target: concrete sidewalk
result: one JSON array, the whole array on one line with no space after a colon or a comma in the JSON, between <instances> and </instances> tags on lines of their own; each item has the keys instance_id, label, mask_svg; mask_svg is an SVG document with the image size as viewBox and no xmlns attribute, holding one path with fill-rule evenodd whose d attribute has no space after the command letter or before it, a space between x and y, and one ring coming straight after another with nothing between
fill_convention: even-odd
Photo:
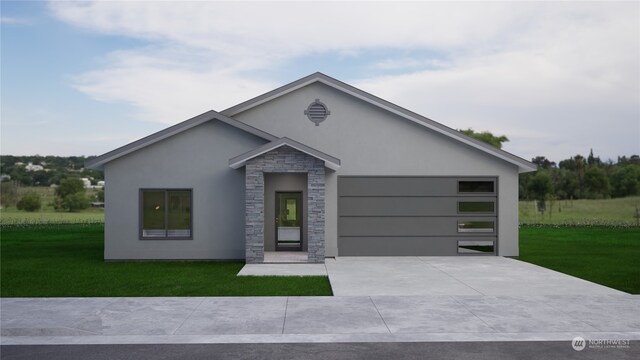
<instances>
[{"instance_id":1,"label":"concrete sidewalk","mask_svg":"<svg viewBox=\"0 0 640 360\"><path fill-rule=\"evenodd\" d=\"M576 335L588 339L617 339L640 340L640 297L632 295L590 295L504 296L461 295L457 296L354 296L332 297L188 297L132 298L3 298L0 303L1 344L134 344L157 343L237 343L366 342L465 341L572 340Z\"/></svg>"}]
</instances>

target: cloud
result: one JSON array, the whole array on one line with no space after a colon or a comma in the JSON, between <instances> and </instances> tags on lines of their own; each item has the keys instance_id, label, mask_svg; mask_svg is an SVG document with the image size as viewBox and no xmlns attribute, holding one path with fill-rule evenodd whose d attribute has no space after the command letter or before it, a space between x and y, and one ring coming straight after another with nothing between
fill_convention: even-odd
<instances>
[{"instance_id":1,"label":"cloud","mask_svg":"<svg viewBox=\"0 0 640 360\"><path fill-rule=\"evenodd\" d=\"M111 102L123 102L132 105L136 112L135 116L141 120L172 124L189 118L212 109L221 110L232 104L246 100L248 96L256 96L273 88L276 84L257 81L242 77L225 67L212 67L205 69L194 69L166 58L156 58L156 52L134 51L119 53L112 58L110 67L82 74L76 77L74 86L79 90L100 101Z\"/></svg>"},{"instance_id":2,"label":"cloud","mask_svg":"<svg viewBox=\"0 0 640 360\"><path fill-rule=\"evenodd\" d=\"M14 17L1 16L0 19L0 24L7 25L29 25L33 22L32 21L31 19Z\"/></svg>"},{"instance_id":3,"label":"cloud","mask_svg":"<svg viewBox=\"0 0 640 360\"><path fill-rule=\"evenodd\" d=\"M527 157L540 153L556 158L587 150L578 147L595 144L612 150L610 155L639 152L640 120L640 59L638 3L343 3L325 2L319 3L119 2L52 2L50 12L61 21L95 32L146 40L149 46L108 54L105 67L75 76L75 88L98 100L131 104L141 120L174 123L212 108L220 110L279 86L272 75L295 65L299 59L322 55L356 62L362 70L357 77L342 79L375 94L456 128L470 127L507 134L513 141L507 146Z\"/></svg>"}]
</instances>

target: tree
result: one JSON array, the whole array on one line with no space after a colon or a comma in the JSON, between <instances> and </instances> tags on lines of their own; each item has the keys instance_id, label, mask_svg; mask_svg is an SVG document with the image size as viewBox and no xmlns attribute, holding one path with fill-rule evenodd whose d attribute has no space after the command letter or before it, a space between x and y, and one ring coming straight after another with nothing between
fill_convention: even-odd
<instances>
[{"instance_id":1,"label":"tree","mask_svg":"<svg viewBox=\"0 0 640 360\"><path fill-rule=\"evenodd\" d=\"M56 198L54 202L54 208L57 210L66 210L71 212L86 209L89 205L88 200L85 194L85 190L83 182L78 178L69 178L61 180L59 187L55 189Z\"/></svg>"},{"instance_id":2,"label":"tree","mask_svg":"<svg viewBox=\"0 0 640 360\"><path fill-rule=\"evenodd\" d=\"M41 198L39 194L33 191L26 191L22 196L20 200L18 201L16 206L18 210L24 210L28 212L33 212L41 209Z\"/></svg>"},{"instance_id":3,"label":"tree","mask_svg":"<svg viewBox=\"0 0 640 360\"><path fill-rule=\"evenodd\" d=\"M84 184L81 179L77 178L68 178L60 181L60 185L55 189L55 195L63 199L67 196L72 194L82 192L83 194L85 190L84 188Z\"/></svg>"},{"instance_id":4,"label":"tree","mask_svg":"<svg viewBox=\"0 0 640 360\"><path fill-rule=\"evenodd\" d=\"M631 164L617 168L611 175L611 195L614 197L618 197L631 196L640 194L640 166Z\"/></svg>"},{"instance_id":5,"label":"tree","mask_svg":"<svg viewBox=\"0 0 640 360\"><path fill-rule=\"evenodd\" d=\"M540 212L544 212L546 208L545 202L547 195L553 193L553 186L550 174L546 171L538 171L529 182L529 191L534 198L538 201L538 209Z\"/></svg>"},{"instance_id":6,"label":"tree","mask_svg":"<svg viewBox=\"0 0 640 360\"><path fill-rule=\"evenodd\" d=\"M95 195L96 200L100 202L104 202L104 196L105 192L104 189L100 189Z\"/></svg>"},{"instance_id":7,"label":"tree","mask_svg":"<svg viewBox=\"0 0 640 360\"><path fill-rule=\"evenodd\" d=\"M555 171L554 182L554 188L556 196L561 199L571 199L577 197L578 193L579 184L577 176L575 173L565 169L558 169Z\"/></svg>"},{"instance_id":8,"label":"tree","mask_svg":"<svg viewBox=\"0 0 640 360\"><path fill-rule=\"evenodd\" d=\"M510 141L505 135L500 136L496 136L488 131L480 132L476 132L470 128L466 130L458 130L462 133L471 137L489 144L499 149L502 148L502 143Z\"/></svg>"},{"instance_id":9,"label":"tree","mask_svg":"<svg viewBox=\"0 0 640 360\"><path fill-rule=\"evenodd\" d=\"M547 159L545 156L536 156L536 157L532 159L532 163L536 164L538 167L538 169L550 169L555 167L556 163Z\"/></svg>"},{"instance_id":10,"label":"tree","mask_svg":"<svg viewBox=\"0 0 640 360\"><path fill-rule=\"evenodd\" d=\"M602 168L596 167L591 167L586 170L584 177L584 181L585 187L590 196L599 198L604 197L608 197L610 189L609 182L605 172Z\"/></svg>"},{"instance_id":11,"label":"tree","mask_svg":"<svg viewBox=\"0 0 640 360\"><path fill-rule=\"evenodd\" d=\"M78 192L76 193L70 194L62 199L62 208L69 211L69 212L73 212L85 209L89 207L89 202L84 192Z\"/></svg>"},{"instance_id":12,"label":"tree","mask_svg":"<svg viewBox=\"0 0 640 360\"><path fill-rule=\"evenodd\" d=\"M9 181L5 182L0 182L0 204L5 207L15 206L18 199L18 188L15 181Z\"/></svg>"},{"instance_id":13,"label":"tree","mask_svg":"<svg viewBox=\"0 0 640 360\"><path fill-rule=\"evenodd\" d=\"M590 166L601 166L602 164L602 162L599 157L595 157L593 154L593 150L591 149L590 148L590 153L587 159L587 164Z\"/></svg>"}]
</instances>

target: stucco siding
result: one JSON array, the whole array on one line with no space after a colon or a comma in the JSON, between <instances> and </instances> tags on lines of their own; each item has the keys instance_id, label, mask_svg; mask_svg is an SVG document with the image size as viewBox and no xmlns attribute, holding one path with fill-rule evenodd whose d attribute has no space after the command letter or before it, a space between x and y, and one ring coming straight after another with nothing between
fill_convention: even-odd
<instances>
[{"instance_id":1,"label":"stucco siding","mask_svg":"<svg viewBox=\"0 0 640 360\"><path fill-rule=\"evenodd\" d=\"M107 186L105 192L105 260L126 259L244 259L245 246L244 217L245 176L244 169L232 170L228 165L229 159L264 144L266 141L218 121L211 121L110 162L104 168ZM193 190L193 240L139 240L139 192L140 188L187 188Z\"/></svg>"},{"instance_id":2,"label":"stucco siding","mask_svg":"<svg viewBox=\"0 0 640 360\"><path fill-rule=\"evenodd\" d=\"M518 190L518 170L516 166L488 155L405 119L319 83L315 83L234 116L238 120L279 137L285 136L341 159L341 168L336 172L327 170L326 181L326 206L325 243L327 256L337 256L338 213L337 208L337 175L478 176L497 177L499 186L498 213L498 256L518 256L517 206ZM317 127L302 113L315 99L319 99L330 109L331 115Z\"/></svg>"}]
</instances>

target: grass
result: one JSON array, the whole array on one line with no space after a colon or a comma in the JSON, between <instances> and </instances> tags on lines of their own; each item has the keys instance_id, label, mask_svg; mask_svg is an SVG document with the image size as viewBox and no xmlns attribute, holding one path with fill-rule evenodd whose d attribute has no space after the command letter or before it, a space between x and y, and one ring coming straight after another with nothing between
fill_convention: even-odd
<instances>
[{"instance_id":1,"label":"grass","mask_svg":"<svg viewBox=\"0 0 640 360\"><path fill-rule=\"evenodd\" d=\"M626 292L634 294L640 294L640 228L575 227L525 227L520 228L520 260L538 265Z\"/></svg>"},{"instance_id":2,"label":"grass","mask_svg":"<svg viewBox=\"0 0 640 360\"><path fill-rule=\"evenodd\" d=\"M81 212L55 212L52 210L49 211L45 210L37 212L27 212L18 210L14 208L4 208L0 210L0 224L23 224L21 223L34 224L61 223L84 223L91 222L93 223L104 222L104 209L95 208L87 209Z\"/></svg>"},{"instance_id":3,"label":"grass","mask_svg":"<svg viewBox=\"0 0 640 360\"><path fill-rule=\"evenodd\" d=\"M540 224L588 224L592 223L603 224L634 225L638 225L635 216L636 206L640 207L640 196L622 198L597 200L557 200L552 203L547 202L547 210L543 216L536 209L536 205L534 201L521 201L519 204L519 217L520 223L525 224L537 223Z\"/></svg>"},{"instance_id":4,"label":"grass","mask_svg":"<svg viewBox=\"0 0 640 360\"><path fill-rule=\"evenodd\" d=\"M89 297L112 296L321 296L332 295L328 277L235 277L245 262L215 262L211 261L191 262L103 262L103 226L98 224L77 225L41 225L21 227L2 227L0 235L0 278L0 296L5 297Z\"/></svg>"}]
</instances>

